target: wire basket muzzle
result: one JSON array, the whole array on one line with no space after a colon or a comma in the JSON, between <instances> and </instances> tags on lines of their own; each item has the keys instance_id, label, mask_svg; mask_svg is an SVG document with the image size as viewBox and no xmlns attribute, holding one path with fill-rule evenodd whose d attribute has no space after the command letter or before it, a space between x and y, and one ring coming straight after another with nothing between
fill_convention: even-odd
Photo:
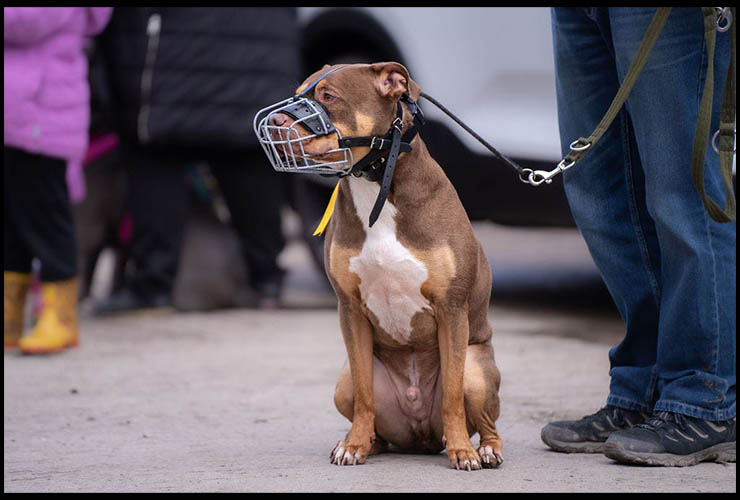
<instances>
[{"instance_id":1,"label":"wire basket muzzle","mask_svg":"<svg viewBox=\"0 0 740 500\"><path fill-rule=\"evenodd\" d=\"M253 124L255 133L274 170L281 172L335 174L348 173L353 163L352 151L348 148L336 148L319 155L312 155L306 152L305 146L313 139L334 133L341 139L341 134L332 124L323 108L312 100L304 98L290 98L262 109L255 116ZM289 116L295 120L288 126L274 125L272 119L278 112ZM329 155L333 159L326 159Z\"/></svg>"}]
</instances>

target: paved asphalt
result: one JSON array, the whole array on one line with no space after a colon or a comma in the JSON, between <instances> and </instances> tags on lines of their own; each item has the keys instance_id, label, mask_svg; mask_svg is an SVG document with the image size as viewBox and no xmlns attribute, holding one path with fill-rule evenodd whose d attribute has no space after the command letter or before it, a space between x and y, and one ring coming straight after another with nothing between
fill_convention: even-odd
<instances>
[{"instance_id":1,"label":"paved asphalt","mask_svg":"<svg viewBox=\"0 0 740 500\"><path fill-rule=\"evenodd\" d=\"M603 405L608 384L608 348L620 339L623 325L599 287L593 284L593 267L579 238L572 230L549 230L538 233L481 225L476 226L494 268L494 289L498 268L519 268L540 276L538 285L518 286L514 277L498 280L504 293L494 294L490 313L497 363L502 373L502 415L497 424L504 440L504 463L499 469L465 472L448 469L446 455L388 454L370 457L364 466L344 467L329 464L329 452L350 426L332 404L334 384L346 357L331 296L323 290L301 247L290 247L285 258L291 268L288 298L296 307L278 312L230 310L207 313L177 313L171 310L158 310L101 319L83 314L81 347L52 357L25 357L13 352L4 355L4 492L537 492L736 492L736 464L703 464L686 468L643 468L618 465L602 455L569 455L549 451L539 438L540 430L549 420L577 418ZM580 295L563 283L558 273L582 278ZM543 237L560 243L556 253L549 244L546 258L534 247Z\"/></svg>"}]
</instances>

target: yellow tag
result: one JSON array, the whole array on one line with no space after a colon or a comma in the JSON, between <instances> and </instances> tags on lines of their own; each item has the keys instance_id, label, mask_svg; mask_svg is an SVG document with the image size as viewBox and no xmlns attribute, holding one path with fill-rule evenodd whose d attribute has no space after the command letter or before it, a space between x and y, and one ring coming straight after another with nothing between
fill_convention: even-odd
<instances>
[{"instance_id":1,"label":"yellow tag","mask_svg":"<svg viewBox=\"0 0 740 500\"><path fill-rule=\"evenodd\" d=\"M324 214L319 224L313 234L313 236L321 235L324 231L333 213L339 186L341 179L337 183L334 189Z\"/></svg>"}]
</instances>

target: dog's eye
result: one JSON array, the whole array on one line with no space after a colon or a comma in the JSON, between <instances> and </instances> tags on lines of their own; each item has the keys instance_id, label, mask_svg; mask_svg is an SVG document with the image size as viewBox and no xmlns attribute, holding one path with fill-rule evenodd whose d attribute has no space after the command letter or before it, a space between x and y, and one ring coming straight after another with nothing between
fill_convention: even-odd
<instances>
[{"instance_id":1,"label":"dog's eye","mask_svg":"<svg viewBox=\"0 0 740 500\"><path fill-rule=\"evenodd\" d=\"M332 102L337 98L328 92L324 91L321 96L323 101L330 102Z\"/></svg>"}]
</instances>

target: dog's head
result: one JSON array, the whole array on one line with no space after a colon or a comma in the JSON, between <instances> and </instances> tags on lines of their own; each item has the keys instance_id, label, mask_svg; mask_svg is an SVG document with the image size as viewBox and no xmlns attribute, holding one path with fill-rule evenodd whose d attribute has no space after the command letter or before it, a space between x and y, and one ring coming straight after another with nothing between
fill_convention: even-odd
<instances>
[{"instance_id":1,"label":"dog's head","mask_svg":"<svg viewBox=\"0 0 740 500\"><path fill-rule=\"evenodd\" d=\"M320 133L289 107L279 109L267 116L266 121L272 141L283 146L274 149L280 157L292 156L299 159L306 158L340 166L347 153L339 144L340 137L365 137L385 134L396 116L397 102L405 92L413 99L419 99L420 87L410 78L408 70L398 62L380 62L382 63L325 66L308 77L296 90L296 95L306 99L310 106L315 107L311 119L322 121L318 128L326 132ZM370 150L367 146L352 147L352 157L361 158Z\"/></svg>"}]
</instances>

